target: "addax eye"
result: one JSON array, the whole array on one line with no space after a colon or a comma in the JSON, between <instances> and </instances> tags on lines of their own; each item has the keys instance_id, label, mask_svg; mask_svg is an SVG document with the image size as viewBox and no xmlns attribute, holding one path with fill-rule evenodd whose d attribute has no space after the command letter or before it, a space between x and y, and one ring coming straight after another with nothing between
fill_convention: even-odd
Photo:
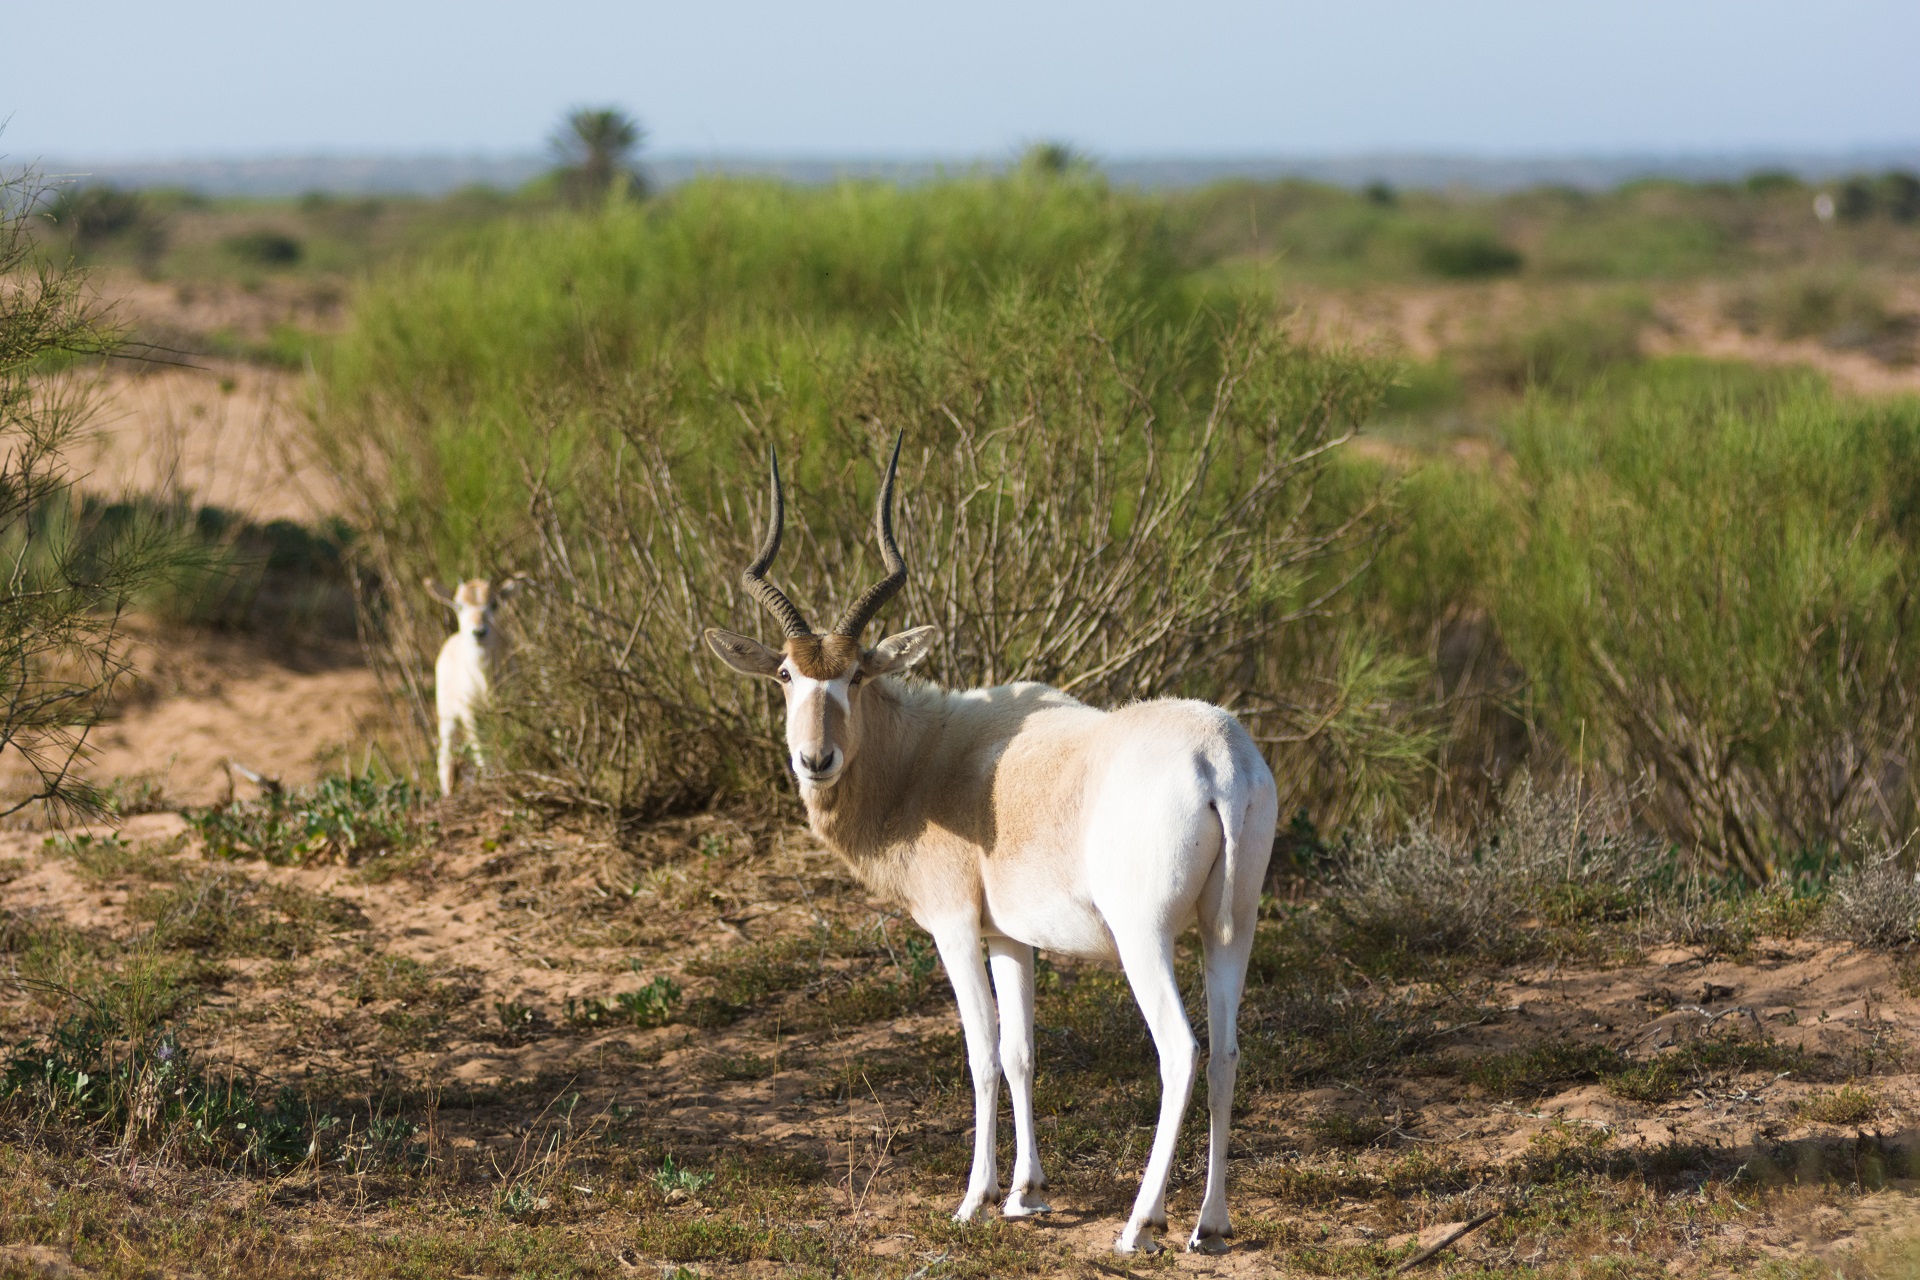
<instances>
[{"instance_id":1,"label":"addax eye","mask_svg":"<svg viewBox=\"0 0 1920 1280\"><path fill-rule=\"evenodd\" d=\"M776 673L780 682L785 683L791 683L791 674L784 668L779 668Z\"/></svg>"}]
</instances>

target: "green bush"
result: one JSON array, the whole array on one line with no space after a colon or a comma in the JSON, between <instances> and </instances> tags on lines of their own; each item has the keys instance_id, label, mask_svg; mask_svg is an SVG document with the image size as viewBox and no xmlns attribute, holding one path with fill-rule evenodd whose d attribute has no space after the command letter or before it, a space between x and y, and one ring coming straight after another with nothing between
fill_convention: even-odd
<instances>
[{"instance_id":1,"label":"green bush","mask_svg":"<svg viewBox=\"0 0 1920 1280\"><path fill-rule=\"evenodd\" d=\"M1473 229L1428 232L1420 247L1420 262L1429 273L1449 279L1477 279L1517 273L1525 263L1523 255L1488 231Z\"/></svg>"},{"instance_id":2,"label":"green bush","mask_svg":"<svg viewBox=\"0 0 1920 1280\"><path fill-rule=\"evenodd\" d=\"M1900 836L1916 822L1915 777L1903 762L1920 678L1909 612L1920 530L1911 494L1920 491L1920 402L1843 400L1812 377L1681 361L1656 361L1614 370L1574 391L1535 393L1505 424L1513 469L1489 475L1440 465L1413 478L1402 492L1403 524L1419 531L1385 548L1365 589L1384 629L1410 643L1446 647L1479 626L1491 640L1478 665L1486 692L1523 708L1528 750L1547 760L1579 760L1622 783L1650 779L1642 814L1682 848L1701 850L1759 879L1798 850L1839 847L1856 822Z\"/></svg>"},{"instance_id":3,"label":"green bush","mask_svg":"<svg viewBox=\"0 0 1920 1280\"><path fill-rule=\"evenodd\" d=\"M67 453L85 427L96 381L82 361L112 348L114 336L94 304L85 277L44 257L28 223L43 192L32 180L0 176L0 357L0 570L8 586L0 595L0 740L27 785L0 800L0 816L37 802L98 813L106 796L81 781L73 767L82 754L88 730L107 709L128 661L121 620L139 597L182 567L179 540L150 520L132 520L109 526L74 498Z\"/></svg>"},{"instance_id":4,"label":"green bush","mask_svg":"<svg viewBox=\"0 0 1920 1280\"><path fill-rule=\"evenodd\" d=\"M1635 363L1641 358L1640 335L1653 316L1649 301L1638 293L1613 293L1577 300L1544 315L1536 308L1468 343L1461 360L1474 381L1516 393L1532 388L1575 389L1616 367Z\"/></svg>"},{"instance_id":5,"label":"green bush","mask_svg":"<svg viewBox=\"0 0 1920 1280\"><path fill-rule=\"evenodd\" d=\"M241 262L262 267L286 267L299 263L303 255L303 247L298 239L283 232L269 229L260 229L227 237L222 243L223 250Z\"/></svg>"},{"instance_id":6,"label":"green bush","mask_svg":"<svg viewBox=\"0 0 1920 1280\"><path fill-rule=\"evenodd\" d=\"M1268 309L1197 294L1173 266L1146 206L1071 174L901 190L855 186L806 193L752 184L698 184L647 210L622 205L497 233L469 256L440 261L371 294L326 366L320 440L345 473L370 565L384 583L522 569L539 585L513 609L523 656L499 692L492 735L526 797L648 813L761 789L782 770L773 705L764 691L715 669L694 639L703 625L761 626L735 585L758 537L766 444L777 441L788 468L790 549L775 573L816 614L835 608L874 566L870 532L873 456L884 436L905 432L899 518L914 577L888 625L937 618L946 632L934 670L953 683L1046 678L1101 703L1153 693L1244 694L1249 716L1275 734L1321 717L1286 686L1304 669L1331 698L1403 669L1363 650L1276 644L1276 631L1316 613L1341 584L1327 557L1370 531L1368 503L1330 519L1310 499L1331 448L1371 410L1387 371L1361 359L1311 354L1286 342ZM379 599L389 673L427 725L426 663L444 624L425 599L400 590Z\"/></svg>"}]
</instances>

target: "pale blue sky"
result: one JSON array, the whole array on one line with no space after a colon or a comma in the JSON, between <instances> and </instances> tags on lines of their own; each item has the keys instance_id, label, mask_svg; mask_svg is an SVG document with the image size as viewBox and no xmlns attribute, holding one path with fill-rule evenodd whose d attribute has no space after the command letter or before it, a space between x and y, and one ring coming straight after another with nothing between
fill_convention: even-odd
<instances>
[{"instance_id":1,"label":"pale blue sky","mask_svg":"<svg viewBox=\"0 0 1920 1280\"><path fill-rule=\"evenodd\" d=\"M1920 143L1920 4L1912 0L1353 0L1306 4L1244 0L909 3L833 2L534 3L331 0L327 4L1 0L8 55L0 66L0 151L12 160L218 157L308 153L521 152L538 148L559 112L573 103L618 103L644 119L656 154L996 157L1039 137L1067 139L1101 156L1309 154L1410 151L1496 155L1852 148Z\"/></svg>"}]
</instances>

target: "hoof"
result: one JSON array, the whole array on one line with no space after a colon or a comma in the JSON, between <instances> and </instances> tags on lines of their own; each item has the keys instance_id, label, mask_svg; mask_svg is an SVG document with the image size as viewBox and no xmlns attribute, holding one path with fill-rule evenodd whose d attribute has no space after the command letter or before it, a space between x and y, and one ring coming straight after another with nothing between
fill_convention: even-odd
<instances>
[{"instance_id":1,"label":"hoof","mask_svg":"<svg viewBox=\"0 0 1920 1280\"><path fill-rule=\"evenodd\" d=\"M1187 1248L1189 1252L1197 1252L1209 1255L1217 1255L1225 1253L1229 1248L1225 1236L1220 1234L1201 1234L1196 1232L1189 1242Z\"/></svg>"},{"instance_id":2,"label":"hoof","mask_svg":"<svg viewBox=\"0 0 1920 1280\"><path fill-rule=\"evenodd\" d=\"M1034 1188L1023 1191L1017 1190L1011 1194L1003 1205L1002 1213L1005 1218L1022 1218L1051 1212L1051 1206L1037 1197Z\"/></svg>"},{"instance_id":3,"label":"hoof","mask_svg":"<svg viewBox=\"0 0 1920 1280\"><path fill-rule=\"evenodd\" d=\"M1119 1255L1153 1255L1161 1252L1161 1247L1144 1225L1140 1228L1128 1227L1115 1242L1114 1252Z\"/></svg>"}]
</instances>

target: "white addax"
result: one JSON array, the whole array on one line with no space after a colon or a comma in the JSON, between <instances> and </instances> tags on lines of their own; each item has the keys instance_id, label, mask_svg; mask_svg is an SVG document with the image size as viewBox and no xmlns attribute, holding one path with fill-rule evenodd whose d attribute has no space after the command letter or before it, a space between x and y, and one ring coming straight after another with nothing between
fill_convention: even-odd
<instances>
[{"instance_id":1,"label":"white addax","mask_svg":"<svg viewBox=\"0 0 1920 1280\"><path fill-rule=\"evenodd\" d=\"M423 582L431 597L455 611L458 630L443 643L436 662L435 696L439 738L437 765L442 795L452 794L457 757L462 741L472 751L477 767L485 768L477 731L477 714L485 703L504 654L504 643L496 618L497 605L517 593L524 579L516 576L494 587L487 579L467 579L451 594L436 578Z\"/></svg>"},{"instance_id":2,"label":"white addax","mask_svg":"<svg viewBox=\"0 0 1920 1280\"><path fill-rule=\"evenodd\" d=\"M1278 810L1273 777L1251 738L1228 712L1204 703L1163 699L1103 712L1036 682L954 692L899 677L930 651L936 629L917 627L861 648L861 631L907 576L891 530L891 501L899 449L897 442L878 501L877 532L888 574L854 603L829 633L814 633L793 603L764 577L779 548L784 505L775 459L769 529L743 581L784 627L780 650L728 631L707 630L711 647L735 670L779 681L786 700L788 750L812 828L875 892L903 905L933 937L954 987L976 1094L972 1176L956 1217L970 1220L999 1190L995 1144L999 1066L1011 1087L1017 1141L1006 1216L1045 1212L1032 1106L1035 947L1123 967L1158 1050L1163 1091L1156 1136L1132 1213L1114 1246L1120 1253L1158 1249L1151 1229L1166 1227L1165 1196L1178 1133L1199 1062L1174 969L1175 939L1197 924L1204 954L1208 1012L1210 1145L1204 1199L1187 1247L1217 1252L1231 1233L1225 1192L1229 1128L1238 1057L1236 1022Z\"/></svg>"}]
</instances>

